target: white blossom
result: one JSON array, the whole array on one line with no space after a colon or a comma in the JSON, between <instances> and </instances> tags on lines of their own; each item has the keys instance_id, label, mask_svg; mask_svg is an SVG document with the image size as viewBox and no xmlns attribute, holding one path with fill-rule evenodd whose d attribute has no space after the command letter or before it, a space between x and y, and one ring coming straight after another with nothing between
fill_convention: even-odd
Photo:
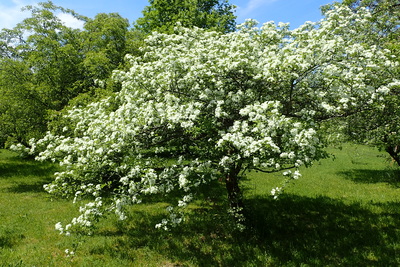
<instances>
[{"instance_id":1,"label":"white blossom","mask_svg":"<svg viewBox=\"0 0 400 267\"><path fill-rule=\"evenodd\" d=\"M196 188L222 177L239 165L244 169L264 169L268 171L281 171L286 181L301 178L298 167L309 164L323 156L318 117L339 117L368 103L372 104L399 84L399 80L385 80L378 86L371 85L370 80L384 74L388 66L393 66L395 60L377 46L364 46L360 44L360 32L366 31L370 22L368 9L356 13L336 3L334 8L326 12L326 18L318 23L307 23L294 31L286 24L265 23L260 29L252 19L238 26L238 31L226 34L198 29L177 28L178 33L168 35L154 32L147 39L142 56L127 55L126 59L131 68L114 71L113 80L122 84L121 90L110 97L82 108L73 108L66 116L73 126L63 129L70 137L49 133L41 140L32 141L30 149L16 144L13 149L26 154L37 154L37 159L57 162L64 168L55 174L54 182L43 186L48 193L72 197L75 202L86 196L93 199L79 208L80 215L72 219L67 231L57 222L56 229L62 233L84 228L91 232L96 221L106 213L112 211L120 219L127 219L124 206L142 202L144 194L168 194L179 190L182 197L172 209L168 209L168 216L155 227L168 230L185 220L180 211L196 198ZM271 194L276 198L283 190L283 186L272 189ZM115 197L108 201L103 197L111 187Z\"/></svg>"}]
</instances>

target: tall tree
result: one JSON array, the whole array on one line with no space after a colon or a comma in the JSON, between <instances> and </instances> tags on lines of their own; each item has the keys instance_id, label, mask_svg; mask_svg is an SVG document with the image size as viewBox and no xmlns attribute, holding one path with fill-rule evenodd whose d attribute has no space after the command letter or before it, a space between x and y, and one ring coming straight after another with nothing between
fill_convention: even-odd
<instances>
[{"instance_id":1,"label":"tall tree","mask_svg":"<svg viewBox=\"0 0 400 267\"><path fill-rule=\"evenodd\" d=\"M27 6L25 9L31 12L31 16L20 23L12 29L3 29L0 33L0 75L2 79L0 83L0 118L0 144L3 145L7 139L25 143L32 137L41 138L46 131L48 122L52 121L51 128L62 127L62 123L56 115L68 105L86 105L94 99L99 99L110 90L116 89L112 82L108 84L112 71L120 66L127 51L127 43L131 49L136 47L130 41L129 22L117 14L98 14L93 20L77 14L73 11L55 5L51 2L44 2L34 6ZM84 29L75 29L65 26L58 16L59 12L67 13L84 22Z\"/></svg>"},{"instance_id":2,"label":"tall tree","mask_svg":"<svg viewBox=\"0 0 400 267\"><path fill-rule=\"evenodd\" d=\"M1 128L3 139L7 136L18 141L26 143L30 137L39 137L46 127L46 110L59 110L65 106L71 98L79 93L74 84L82 72L78 67L81 61L81 56L79 52L80 41L78 37L79 30L72 29L65 26L55 14L56 11L66 12L78 18L83 19L72 11L56 6L50 2L44 2L34 7L28 5L25 9L31 12L31 17L25 19L13 29L3 29L0 33L0 74L2 78L0 86L2 110L0 115L3 119L1 123L14 126Z\"/></svg>"},{"instance_id":3,"label":"tall tree","mask_svg":"<svg viewBox=\"0 0 400 267\"><path fill-rule=\"evenodd\" d=\"M82 61L78 67L82 72L82 77L78 77L74 84L79 87L79 95L68 104L73 105L85 105L100 98L104 95L108 95L108 91L118 90L118 86L115 86L110 78L113 70L120 68L123 64L126 53L135 53L137 48L137 44L132 44L131 39L131 33L129 30L129 21L116 13L99 13L92 19L87 19L82 30L79 35L80 41L80 54Z\"/></svg>"},{"instance_id":4,"label":"tall tree","mask_svg":"<svg viewBox=\"0 0 400 267\"><path fill-rule=\"evenodd\" d=\"M148 34L154 31L171 34L179 21L183 27L197 27L222 32L224 33L234 31L236 25L235 20L236 16L234 14L235 6L228 3L228 0L149 0L150 5L145 7L146 8L142 11L143 16L136 21L135 27L147 34Z\"/></svg>"}]
</instances>

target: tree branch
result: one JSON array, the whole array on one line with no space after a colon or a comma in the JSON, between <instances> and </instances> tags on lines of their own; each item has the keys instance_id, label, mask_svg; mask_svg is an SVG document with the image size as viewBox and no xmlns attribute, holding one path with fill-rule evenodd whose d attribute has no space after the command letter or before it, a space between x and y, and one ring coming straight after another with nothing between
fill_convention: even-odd
<instances>
[{"instance_id":1,"label":"tree branch","mask_svg":"<svg viewBox=\"0 0 400 267\"><path fill-rule=\"evenodd\" d=\"M291 166L287 167L274 170L265 170L258 168L254 167L251 169L253 169L260 172L267 173L275 173L279 171L285 170L289 170L295 168L295 166Z\"/></svg>"}]
</instances>

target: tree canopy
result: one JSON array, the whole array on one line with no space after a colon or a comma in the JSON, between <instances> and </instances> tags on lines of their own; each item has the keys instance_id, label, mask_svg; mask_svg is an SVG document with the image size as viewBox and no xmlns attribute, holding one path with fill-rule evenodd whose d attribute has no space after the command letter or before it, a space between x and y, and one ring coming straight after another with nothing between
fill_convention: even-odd
<instances>
[{"instance_id":1,"label":"tree canopy","mask_svg":"<svg viewBox=\"0 0 400 267\"><path fill-rule=\"evenodd\" d=\"M49 122L59 111L71 104L86 104L99 95L100 87L98 81L106 82L113 70L119 68L127 51L129 22L117 14L98 14L93 20L79 15L74 12L55 5L51 2L45 2L34 6L28 6L24 8L32 14L12 29L3 29L0 33L0 107L0 145L8 142L21 142L27 144L29 139L43 137ZM84 21L84 29L75 29L65 26L57 15L58 12L64 12Z\"/></svg>"},{"instance_id":2,"label":"tree canopy","mask_svg":"<svg viewBox=\"0 0 400 267\"><path fill-rule=\"evenodd\" d=\"M286 179L284 184L271 191L277 197L286 183L301 176L299 167L311 165L313 161L324 157L324 123L332 119L345 117L368 109L400 85L391 71L397 64L390 53L378 45L365 45L363 39L376 34L371 29L371 13L365 9L355 12L339 4L335 4L320 23L307 23L292 32L287 24L266 23L260 28L256 28L257 22L250 20L239 26L237 32L224 33L195 28L179 28L175 34L152 33L146 40L145 54L128 57L131 68L114 72L113 78L122 83L122 89L108 98L83 108L72 109L66 116L71 123L71 127L64 127L62 134L49 133L42 139L32 143L32 147L24 150L29 153L40 152L37 160L51 160L59 162L66 169L57 173L54 181L44 187L50 193L73 197L77 200L84 196L93 198L93 202L87 203L80 208L81 215L65 226L60 223L56 226L63 234L78 229L90 230L96 220L106 212L112 210L122 219L126 218L123 209L124 205L139 203L152 194L178 196L168 208L170 215L156 226L164 229L181 223L180 209L199 196L200 188L218 186L220 180L225 186L228 201L240 227L244 214L240 183L247 171L280 172ZM111 193L113 198L103 198Z\"/></svg>"},{"instance_id":3,"label":"tree canopy","mask_svg":"<svg viewBox=\"0 0 400 267\"><path fill-rule=\"evenodd\" d=\"M228 0L149 0L149 5L142 11L143 17L139 18L135 23L135 27L147 34L156 31L164 33L173 33L178 21L183 26L188 28L197 27L227 33L235 30L235 20L236 16L234 14L235 6L228 3Z\"/></svg>"},{"instance_id":4,"label":"tree canopy","mask_svg":"<svg viewBox=\"0 0 400 267\"><path fill-rule=\"evenodd\" d=\"M67 104L69 100L80 92L75 85L76 80L82 75L78 67L81 61L79 50L80 41L78 37L78 31L65 26L54 13L57 10L75 15L72 11L55 6L50 2L40 4L36 7L27 5L26 9L31 12L31 16L20 23L13 29L3 29L0 33L0 74L2 78L0 82L0 102L2 107L0 113L2 127L0 129L1 141L2 145L9 138L26 143L32 137L40 137L46 128L47 110L59 110Z\"/></svg>"}]
</instances>

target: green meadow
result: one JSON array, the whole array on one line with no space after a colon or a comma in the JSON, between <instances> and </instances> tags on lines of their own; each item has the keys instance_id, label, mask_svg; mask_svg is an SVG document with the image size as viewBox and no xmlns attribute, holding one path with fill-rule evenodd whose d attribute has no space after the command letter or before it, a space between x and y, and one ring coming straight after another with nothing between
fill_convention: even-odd
<instances>
[{"instance_id":1,"label":"green meadow","mask_svg":"<svg viewBox=\"0 0 400 267\"><path fill-rule=\"evenodd\" d=\"M391 163L386 154L367 146L347 144L341 148L330 148L331 157L315 163L313 167L302 170L302 178L291 183L276 201L270 195L271 189L282 184L282 177L275 174L251 173L243 183L245 202L248 209L247 229L243 232L237 231L229 220L223 203L224 191L215 189L214 196L203 203L198 202L190 206L184 225L168 232L159 230L154 227L163 217L167 204L156 199L130 208L127 221L119 221L111 215L100 222L99 226L92 236L60 236L53 226L58 222L68 223L71 218L77 215L78 206L71 201L52 197L43 190L43 184L50 182L58 166L48 163L41 163L17 158L15 154L6 150L0 150L0 266L299 266L400 266L400 170ZM73 249L76 255L66 256L65 249Z\"/></svg>"}]
</instances>

